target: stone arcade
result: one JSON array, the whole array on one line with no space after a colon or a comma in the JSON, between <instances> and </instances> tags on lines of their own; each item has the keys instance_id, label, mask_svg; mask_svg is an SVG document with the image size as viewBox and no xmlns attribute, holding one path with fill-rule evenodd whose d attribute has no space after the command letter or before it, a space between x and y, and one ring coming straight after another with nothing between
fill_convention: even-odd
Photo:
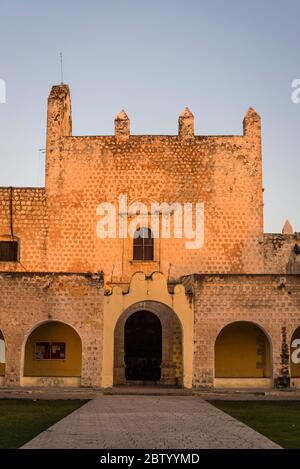
<instances>
[{"instance_id":1,"label":"stone arcade","mask_svg":"<svg viewBox=\"0 0 300 469\"><path fill-rule=\"evenodd\" d=\"M300 386L300 363L291 363L292 343L300 339L300 237L287 221L281 234L265 234L263 227L263 205L261 123L259 116L251 107L245 116L243 134L234 136L194 136L194 115L186 108L179 117L179 132L176 136L148 135L131 135L129 119L124 110L115 118L115 136L72 136L70 92L67 84L52 87L48 102L45 188L0 188L0 386L68 386L105 387L133 383L155 383L188 387L245 387ZM199 249L186 249L184 238L152 238L149 226L141 226L140 230L146 230L150 237L100 239L95 232L99 219L96 210L100 202L118 203L119 194L126 194L129 204L139 200L148 207L153 203L204 203L205 211L204 245Z\"/></svg>"}]
</instances>

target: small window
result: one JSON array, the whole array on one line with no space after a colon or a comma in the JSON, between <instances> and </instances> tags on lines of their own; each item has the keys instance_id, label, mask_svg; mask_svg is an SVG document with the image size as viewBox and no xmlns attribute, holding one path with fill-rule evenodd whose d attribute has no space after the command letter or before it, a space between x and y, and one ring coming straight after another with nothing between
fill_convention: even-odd
<instances>
[{"instance_id":1,"label":"small window","mask_svg":"<svg viewBox=\"0 0 300 469\"><path fill-rule=\"evenodd\" d=\"M0 262L17 262L18 260L18 242L16 241L0 241Z\"/></svg>"},{"instance_id":2,"label":"small window","mask_svg":"<svg viewBox=\"0 0 300 469\"><path fill-rule=\"evenodd\" d=\"M143 227L138 230L135 233L133 244L133 260L146 261L150 261L154 259L154 241L152 232L148 227Z\"/></svg>"},{"instance_id":3,"label":"small window","mask_svg":"<svg viewBox=\"0 0 300 469\"><path fill-rule=\"evenodd\" d=\"M63 360L65 359L66 351L66 345L65 343L53 342L37 342L35 345L35 359L38 360Z\"/></svg>"}]
</instances>

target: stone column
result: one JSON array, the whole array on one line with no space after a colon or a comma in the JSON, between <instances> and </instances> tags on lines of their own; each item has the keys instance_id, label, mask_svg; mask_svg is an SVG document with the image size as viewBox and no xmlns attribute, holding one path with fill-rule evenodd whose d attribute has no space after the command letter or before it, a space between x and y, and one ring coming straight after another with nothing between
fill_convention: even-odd
<instances>
[{"instance_id":1,"label":"stone column","mask_svg":"<svg viewBox=\"0 0 300 469\"><path fill-rule=\"evenodd\" d=\"M127 115L123 109L117 116L115 119L115 136L117 140L118 143L124 141L125 141L129 138L130 134L130 121Z\"/></svg>"},{"instance_id":2,"label":"stone column","mask_svg":"<svg viewBox=\"0 0 300 469\"><path fill-rule=\"evenodd\" d=\"M176 366L173 360L173 319L172 314L160 313L160 318L162 326L162 352L161 375L161 384L170 385L176 385Z\"/></svg>"},{"instance_id":3,"label":"stone column","mask_svg":"<svg viewBox=\"0 0 300 469\"><path fill-rule=\"evenodd\" d=\"M117 324L114 339L115 342L114 347L114 375L113 384L116 385L122 384L126 384L125 371L125 359L124 338L124 334L125 320L123 319Z\"/></svg>"},{"instance_id":4,"label":"stone column","mask_svg":"<svg viewBox=\"0 0 300 469\"><path fill-rule=\"evenodd\" d=\"M194 137L194 116L187 106L182 112L179 117L178 122L178 133L180 138L185 139L190 139Z\"/></svg>"},{"instance_id":5,"label":"stone column","mask_svg":"<svg viewBox=\"0 0 300 469\"><path fill-rule=\"evenodd\" d=\"M5 341L6 351L6 359L5 374L4 385L7 387L13 387L21 385L21 378L23 371L21 368L21 361L22 341L23 335L17 332L11 331L7 336Z\"/></svg>"}]
</instances>

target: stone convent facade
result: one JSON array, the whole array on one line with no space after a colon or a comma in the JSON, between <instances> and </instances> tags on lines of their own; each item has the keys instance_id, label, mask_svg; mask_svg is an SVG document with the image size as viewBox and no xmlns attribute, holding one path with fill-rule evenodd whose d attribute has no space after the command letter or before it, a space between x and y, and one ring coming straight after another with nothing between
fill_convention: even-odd
<instances>
[{"instance_id":1,"label":"stone convent facade","mask_svg":"<svg viewBox=\"0 0 300 469\"><path fill-rule=\"evenodd\" d=\"M287 221L281 234L265 234L263 224L261 119L251 107L245 116L243 134L232 136L195 136L193 114L186 108L179 117L179 135L131 135L129 119L123 110L115 119L115 136L72 136L70 91L66 84L52 87L48 101L45 188L0 187L0 385L8 387L23 386L75 386L107 388L116 385L135 383L193 387L300 387L299 344L300 340L300 238ZM134 236L113 236L113 226L107 237L99 236L102 203L116 206L119 223L136 222L134 213L118 209L119 196L125 194L128 206L147 207L149 217L141 216ZM198 248L187 249L186 239L175 234L176 209L164 212L163 203L178 206L201 204L202 242ZM149 223L154 215L158 221L159 236L154 236ZM161 235L163 222L169 216L170 237ZM152 203L163 205L153 213Z\"/></svg>"}]
</instances>

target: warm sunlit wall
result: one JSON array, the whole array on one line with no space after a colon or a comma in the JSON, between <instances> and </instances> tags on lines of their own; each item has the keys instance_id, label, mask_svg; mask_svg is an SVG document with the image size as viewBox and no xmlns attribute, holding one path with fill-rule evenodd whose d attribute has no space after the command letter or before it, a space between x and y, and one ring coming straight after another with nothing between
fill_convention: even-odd
<instances>
[{"instance_id":1,"label":"warm sunlit wall","mask_svg":"<svg viewBox=\"0 0 300 469\"><path fill-rule=\"evenodd\" d=\"M25 351L24 376L42 376L79 377L81 374L81 358L82 352L80 336L69 326L65 324L57 322L50 322L40 326L35 330L34 330L28 339ZM62 360L37 360L34 358L35 352L35 342L66 342L66 358Z\"/></svg>"},{"instance_id":2,"label":"warm sunlit wall","mask_svg":"<svg viewBox=\"0 0 300 469\"><path fill-rule=\"evenodd\" d=\"M253 324L246 322L236 322L225 327L221 332L217 339L215 346L215 378L268 378L271 376L270 363L270 350L269 343L267 338L260 328Z\"/></svg>"}]
</instances>

